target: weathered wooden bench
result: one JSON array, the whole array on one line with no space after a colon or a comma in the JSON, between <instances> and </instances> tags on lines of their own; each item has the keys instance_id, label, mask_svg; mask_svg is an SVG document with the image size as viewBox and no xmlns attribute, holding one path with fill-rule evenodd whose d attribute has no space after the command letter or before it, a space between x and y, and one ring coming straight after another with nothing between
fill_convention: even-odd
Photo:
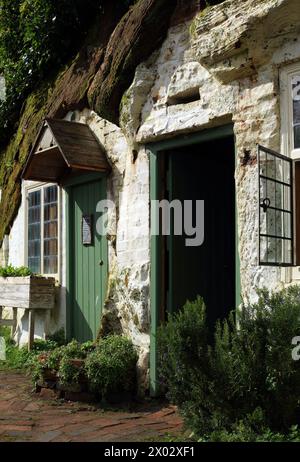
<instances>
[{"instance_id":1,"label":"weathered wooden bench","mask_svg":"<svg viewBox=\"0 0 300 462\"><path fill-rule=\"evenodd\" d=\"M22 309L29 310L28 341L28 349L31 350L33 345L34 339L35 315L36 310L50 310L54 308L55 304L55 279L33 276L27 276L25 277L8 277L6 278L0 277L0 325L8 326L12 327L12 336L15 332L17 327L17 310ZM8 319L3 319L3 308L12 308L13 312L13 317Z\"/></svg>"}]
</instances>

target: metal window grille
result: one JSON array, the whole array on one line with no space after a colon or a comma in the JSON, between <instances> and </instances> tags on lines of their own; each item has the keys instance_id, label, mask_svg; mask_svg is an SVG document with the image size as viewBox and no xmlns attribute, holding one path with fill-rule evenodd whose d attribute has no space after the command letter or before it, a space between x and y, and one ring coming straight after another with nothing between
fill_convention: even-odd
<instances>
[{"instance_id":1,"label":"metal window grille","mask_svg":"<svg viewBox=\"0 0 300 462\"><path fill-rule=\"evenodd\" d=\"M291 159L278 153L259 145L258 150L259 186L259 264L267 266L290 266L294 265L294 243L293 220L293 163Z\"/></svg>"}]
</instances>

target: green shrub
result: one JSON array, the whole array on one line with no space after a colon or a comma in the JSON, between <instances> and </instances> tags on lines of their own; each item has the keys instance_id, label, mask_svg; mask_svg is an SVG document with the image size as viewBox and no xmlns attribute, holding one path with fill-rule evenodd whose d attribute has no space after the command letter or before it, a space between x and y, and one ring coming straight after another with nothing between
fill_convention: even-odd
<instances>
[{"instance_id":1,"label":"green shrub","mask_svg":"<svg viewBox=\"0 0 300 462\"><path fill-rule=\"evenodd\" d=\"M300 287L291 287L276 293L269 294L266 290L259 292L259 299L256 304L243 306L238 315L238 329L232 313L224 322L216 324L215 341L209 346L205 315L205 309L202 299L198 298L195 303L187 303L181 313L171 316L166 326L162 327L159 334L160 375L168 388L168 395L173 402L179 405L187 424L198 436L223 431L232 432L240 422L257 435L268 427L273 431L288 432L291 425L296 424L300 406L300 364L292 359L292 338L300 335Z\"/></svg>"},{"instance_id":2,"label":"green shrub","mask_svg":"<svg viewBox=\"0 0 300 462\"><path fill-rule=\"evenodd\" d=\"M0 267L0 277L24 277L29 276L33 274L31 270L28 268L23 266L21 267L14 267L11 265L9 265L5 267Z\"/></svg>"},{"instance_id":3,"label":"green shrub","mask_svg":"<svg viewBox=\"0 0 300 462\"><path fill-rule=\"evenodd\" d=\"M300 442L300 430L297 425L293 426L285 433L275 432L266 427L265 427L258 433L255 432L251 426L247 425L244 421L240 421L240 422L234 425L231 431L225 430L218 430L213 432L206 437L198 439L198 442L258 442Z\"/></svg>"},{"instance_id":4,"label":"green shrub","mask_svg":"<svg viewBox=\"0 0 300 462\"><path fill-rule=\"evenodd\" d=\"M56 348L50 351L44 351L33 357L30 363L31 372L34 383L41 381L46 370L50 370L56 374L62 384L74 384L78 383L80 378L86 377L89 381L91 388L103 396L110 392L127 391L133 391L135 384L135 368L137 360L137 352L129 339L119 336L111 336L100 340L97 346L91 341L81 344L74 340L67 344ZM79 360L86 360L82 364Z\"/></svg>"},{"instance_id":5,"label":"green shrub","mask_svg":"<svg viewBox=\"0 0 300 462\"><path fill-rule=\"evenodd\" d=\"M14 343L11 337L11 328L9 327L4 326L0 326L0 337L3 337L5 339L6 343Z\"/></svg>"},{"instance_id":6,"label":"green shrub","mask_svg":"<svg viewBox=\"0 0 300 462\"><path fill-rule=\"evenodd\" d=\"M167 324L159 329L158 336L159 340L158 359L160 367L161 384L168 389L168 395L171 400L177 404L182 404L188 401L193 391L194 383L201 383L201 374L198 372L207 370L208 356L207 357L208 330L206 325L205 306L202 299L199 296L195 302L187 302L182 311L170 316Z\"/></svg>"},{"instance_id":7,"label":"green shrub","mask_svg":"<svg viewBox=\"0 0 300 462\"><path fill-rule=\"evenodd\" d=\"M33 358L30 365L33 381L35 383L43 379L43 374L45 370L51 370L57 373L62 383L76 383L78 379L78 368L75 368L72 364L71 359L86 359L86 353L85 346L74 340L66 345L55 348L49 351L44 350L38 355ZM52 345L57 345L55 342L51 341Z\"/></svg>"},{"instance_id":8,"label":"green shrub","mask_svg":"<svg viewBox=\"0 0 300 462\"><path fill-rule=\"evenodd\" d=\"M35 339L32 349L29 353L27 346L20 347L16 346L14 341L11 337L11 329L7 327L0 326L0 337L4 337L6 344L6 360L0 362L1 369L16 369L25 370L31 366L35 359L41 352L45 352L50 351L56 348L57 346L56 342L52 341Z\"/></svg>"},{"instance_id":9,"label":"green shrub","mask_svg":"<svg viewBox=\"0 0 300 462\"><path fill-rule=\"evenodd\" d=\"M63 356L60 362L58 371L58 375L60 383L65 385L68 384L77 384L79 381L80 375L81 377L84 373L84 364L80 365L80 367L74 364L73 359L66 356Z\"/></svg>"},{"instance_id":10,"label":"green shrub","mask_svg":"<svg viewBox=\"0 0 300 462\"><path fill-rule=\"evenodd\" d=\"M12 130L22 104L26 97L39 82L54 70L59 68L72 54L85 35L90 22L99 10L99 0L13 0L0 0L0 68L6 82L6 101L0 102L0 143L4 143Z\"/></svg>"},{"instance_id":11,"label":"green shrub","mask_svg":"<svg viewBox=\"0 0 300 462\"><path fill-rule=\"evenodd\" d=\"M95 349L95 345L94 342L90 341L80 344L76 341L73 341L60 349L61 353L61 357L59 363L58 369L58 373L59 381L63 384L75 384L79 382L79 379L85 375L85 364L80 362L81 361L74 362L74 360L83 360L87 358L87 355Z\"/></svg>"},{"instance_id":12,"label":"green shrub","mask_svg":"<svg viewBox=\"0 0 300 462\"><path fill-rule=\"evenodd\" d=\"M6 343L6 360L0 362L1 368L6 369L25 370L31 366L32 362L34 362L36 357L40 354L41 351L49 350L55 347L54 345L50 345L48 342L36 340L34 343L32 351L28 352L27 345L20 348L16 346L13 340L9 337L4 336Z\"/></svg>"},{"instance_id":13,"label":"green shrub","mask_svg":"<svg viewBox=\"0 0 300 462\"><path fill-rule=\"evenodd\" d=\"M47 335L47 340L55 342L57 345L58 346L62 346L66 344L66 337L65 330L63 327L61 328L52 334Z\"/></svg>"},{"instance_id":14,"label":"green shrub","mask_svg":"<svg viewBox=\"0 0 300 462\"><path fill-rule=\"evenodd\" d=\"M92 22L105 11L106 2L102 0L0 0L0 73L5 77L6 87L6 101L0 101L0 146L4 145L9 139L15 127L23 103L32 90L36 88L43 79L49 79L76 53L87 34ZM126 0L119 0L118 5L121 13L126 11L132 1Z\"/></svg>"},{"instance_id":15,"label":"green shrub","mask_svg":"<svg viewBox=\"0 0 300 462\"><path fill-rule=\"evenodd\" d=\"M131 341L123 336L113 335L99 340L96 350L88 355L86 362L86 373L93 390L105 397L110 393L128 391L134 391L136 379L136 365L138 357L136 350Z\"/></svg>"},{"instance_id":16,"label":"green shrub","mask_svg":"<svg viewBox=\"0 0 300 462\"><path fill-rule=\"evenodd\" d=\"M14 369L19 370L26 369L34 353L28 351L27 347L19 348L12 344L13 343L8 343L6 347L6 361L1 366L7 369Z\"/></svg>"},{"instance_id":17,"label":"green shrub","mask_svg":"<svg viewBox=\"0 0 300 462\"><path fill-rule=\"evenodd\" d=\"M44 352L51 351L58 347L58 345L55 341L51 340L49 340L35 339L32 348L32 352L39 354L40 352Z\"/></svg>"}]
</instances>

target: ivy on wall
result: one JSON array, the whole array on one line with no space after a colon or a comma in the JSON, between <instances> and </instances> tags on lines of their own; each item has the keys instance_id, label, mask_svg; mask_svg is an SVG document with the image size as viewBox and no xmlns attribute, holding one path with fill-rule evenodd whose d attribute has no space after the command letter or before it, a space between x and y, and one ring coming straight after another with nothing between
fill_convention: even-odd
<instances>
[{"instance_id":1,"label":"ivy on wall","mask_svg":"<svg viewBox=\"0 0 300 462\"><path fill-rule=\"evenodd\" d=\"M92 20L99 14L104 13L103 0L0 0L0 73L5 77L6 87L6 101L0 103L0 145L4 145L8 141L18 117L23 103L32 90L44 79L55 72L71 55L77 51L80 43L86 35ZM129 0L122 0L117 2L123 8L131 3Z\"/></svg>"},{"instance_id":2,"label":"ivy on wall","mask_svg":"<svg viewBox=\"0 0 300 462\"><path fill-rule=\"evenodd\" d=\"M178 6L178 14L186 3L182 0L110 0L0 0L0 74L5 76L7 87L5 102L0 103L0 187L2 192L0 203L0 248L5 234L9 233L17 213L21 200L21 174L43 119L47 117L62 118L70 111L87 107L114 123L118 123L119 114L118 110L123 94L130 85L137 65L148 58L161 44L166 36L171 18ZM223 3L216 0L186 0L194 7L206 8L207 3Z\"/></svg>"},{"instance_id":3,"label":"ivy on wall","mask_svg":"<svg viewBox=\"0 0 300 462\"><path fill-rule=\"evenodd\" d=\"M75 48L72 55L64 63L60 66L54 61L49 61L36 73L36 77L28 80L31 85L26 86L15 115L15 121L8 131L0 124L0 132L5 133L8 139L0 147L0 187L2 192L0 203L0 248L5 234L9 233L21 202L21 177L23 169L44 117L63 118L68 112L87 107L97 112L102 117L118 122L118 110L122 96L132 81L136 67L141 62L147 59L162 43L167 33L170 19L177 5L177 1L161 0L122 0L115 2L108 0L97 0L103 7L91 21L86 37ZM12 115L12 107L6 99L6 106ZM37 3L41 0L29 0ZM11 93L17 97L17 91ZM13 79L12 88L16 81Z\"/></svg>"}]
</instances>

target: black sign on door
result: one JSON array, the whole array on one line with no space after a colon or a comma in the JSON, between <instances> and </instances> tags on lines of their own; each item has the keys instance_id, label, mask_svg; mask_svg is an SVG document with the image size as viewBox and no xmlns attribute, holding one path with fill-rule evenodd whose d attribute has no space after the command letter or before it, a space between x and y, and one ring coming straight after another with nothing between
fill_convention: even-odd
<instances>
[{"instance_id":1,"label":"black sign on door","mask_svg":"<svg viewBox=\"0 0 300 462\"><path fill-rule=\"evenodd\" d=\"M92 245L93 239L92 224L93 226L93 216L91 215L83 215L82 218L82 244L87 246L88 245Z\"/></svg>"}]
</instances>

